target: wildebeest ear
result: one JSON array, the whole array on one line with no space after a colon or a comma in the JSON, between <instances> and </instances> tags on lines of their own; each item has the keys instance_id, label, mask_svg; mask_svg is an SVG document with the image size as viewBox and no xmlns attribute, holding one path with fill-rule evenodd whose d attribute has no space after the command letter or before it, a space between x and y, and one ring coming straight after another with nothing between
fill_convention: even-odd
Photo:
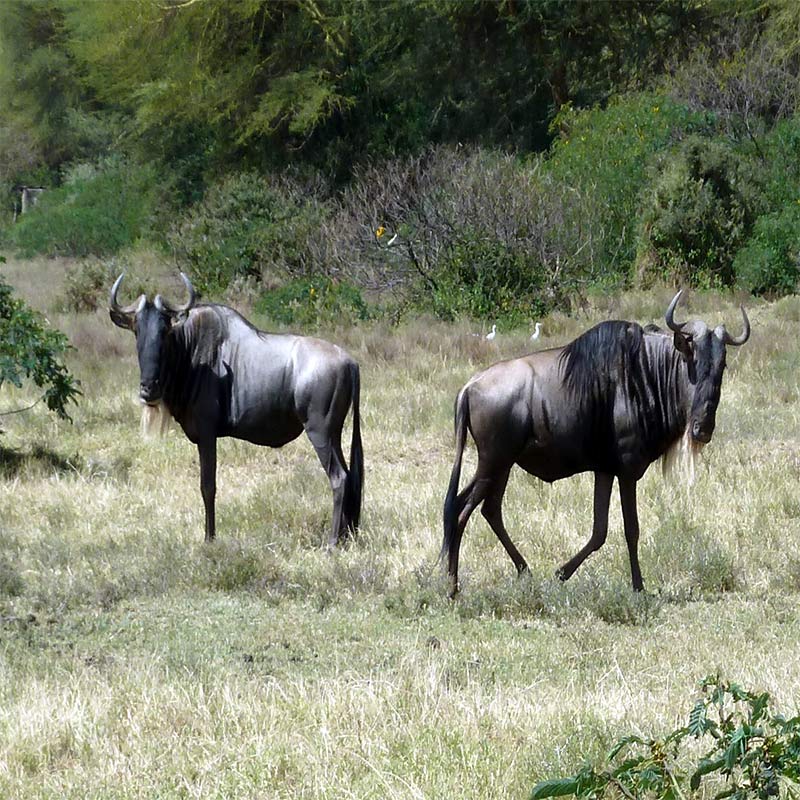
<instances>
[{"instance_id":1,"label":"wildebeest ear","mask_svg":"<svg viewBox=\"0 0 800 800\"><path fill-rule=\"evenodd\" d=\"M674 332L674 347L687 359L691 359L692 355L691 337L679 332Z\"/></svg>"},{"instance_id":2,"label":"wildebeest ear","mask_svg":"<svg viewBox=\"0 0 800 800\"><path fill-rule=\"evenodd\" d=\"M111 320L119 327L131 330L134 328L134 316L114 309L110 309L109 312Z\"/></svg>"},{"instance_id":3,"label":"wildebeest ear","mask_svg":"<svg viewBox=\"0 0 800 800\"><path fill-rule=\"evenodd\" d=\"M171 326L173 327L185 323L189 316L189 312L187 311L186 311L171 315Z\"/></svg>"}]
</instances>

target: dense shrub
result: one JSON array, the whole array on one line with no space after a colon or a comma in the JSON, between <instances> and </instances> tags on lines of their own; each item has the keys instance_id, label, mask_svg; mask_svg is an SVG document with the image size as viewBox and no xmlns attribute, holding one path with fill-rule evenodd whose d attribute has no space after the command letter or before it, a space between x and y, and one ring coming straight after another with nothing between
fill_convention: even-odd
<instances>
[{"instance_id":1,"label":"dense shrub","mask_svg":"<svg viewBox=\"0 0 800 800\"><path fill-rule=\"evenodd\" d=\"M545 167L557 185L576 191L578 200L577 216L572 219L572 231L583 229L592 231L594 274L597 278L626 280L636 252L636 222L640 213L642 193L650 179L650 167L656 156L693 132L701 132L710 129L710 120L702 114L691 112L684 106L663 96L644 93L620 97L604 108L578 110L566 105L554 120L553 128L559 135L552 147ZM576 249L582 244L577 238L571 248Z\"/></svg>"},{"instance_id":2,"label":"dense shrub","mask_svg":"<svg viewBox=\"0 0 800 800\"><path fill-rule=\"evenodd\" d=\"M672 97L696 111L712 113L727 136L752 143L779 120L790 118L796 113L800 97L797 73L797 59L772 36L754 36L745 23L734 26L707 45L698 47L689 59L679 65L666 84Z\"/></svg>"},{"instance_id":3,"label":"dense shrub","mask_svg":"<svg viewBox=\"0 0 800 800\"><path fill-rule=\"evenodd\" d=\"M150 232L154 226L160 201L164 194L160 183L161 179L155 168L113 159L97 167L82 165L67 175L63 186L43 193L35 207L19 219L10 234L11 242L23 255L30 256L36 254L78 256L112 254Z\"/></svg>"},{"instance_id":4,"label":"dense shrub","mask_svg":"<svg viewBox=\"0 0 800 800\"><path fill-rule=\"evenodd\" d=\"M779 211L785 206L795 203L800 197L800 118L794 118L778 123L773 130L758 143L763 157L758 158L757 164L763 187L763 211Z\"/></svg>"},{"instance_id":5,"label":"dense shrub","mask_svg":"<svg viewBox=\"0 0 800 800\"><path fill-rule=\"evenodd\" d=\"M313 278L297 279L289 282L281 287L264 292L256 304L256 310L276 322L305 327L312 327L321 323L334 323L351 322L369 319L370 311L359 290L350 283L333 281L325 276L319 275Z\"/></svg>"},{"instance_id":6,"label":"dense shrub","mask_svg":"<svg viewBox=\"0 0 800 800\"><path fill-rule=\"evenodd\" d=\"M488 151L439 147L414 158L381 163L360 171L342 199L339 210L324 227L315 260L328 266L331 274L347 276L362 286L387 293L406 306L449 319L462 315L513 321L565 304L584 275L592 251L591 230L573 227L575 193L557 185L543 173L538 159L525 163L512 156Z\"/></svg>"},{"instance_id":7,"label":"dense shrub","mask_svg":"<svg viewBox=\"0 0 800 800\"><path fill-rule=\"evenodd\" d=\"M503 319L510 324L520 324L549 310L551 305L548 301L546 270L530 254L501 241L488 239L472 233L467 229L443 255L436 271L436 283L430 293L431 310L438 316L447 320L462 316L478 319Z\"/></svg>"},{"instance_id":8,"label":"dense shrub","mask_svg":"<svg viewBox=\"0 0 800 800\"><path fill-rule=\"evenodd\" d=\"M637 268L640 279L658 278L679 282L688 282L696 286L731 286L734 282L733 260L752 224L752 207L757 201L757 193L753 191L753 183L747 176L748 165L728 146L720 141L692 137L672 153L659 159L658 171L642 212Z\"/></svg>"},{"instance_id":9,"label":"dense shrub","mask_svg":"<svg viewBox=\"0 0 800 800\"><path fill-rule=\"evenodd\" d=\"M800 280L800 205L796 202L780 211L764 215L756 221L751 237L736 256L733 267L738 285L755 294L786 294L794 292Z\"/></svg>"},{"instance_id":10,"label":"dense shrub","mask_svg":"<svg viewBox=\"0 0 800 800\"><path fill-rule=\"evenodd\" d=\"M63 305L65 310L75 312L90 312L95 310L106 301L110 276L107 266L99 260L88 260L68 270L66 274Z\"/></svg>"},{"instance_id":11,"label":"dense shrub","mask_svg":"<svg viewBox=\"0 0 800 800\"><path fill-rule=\"evenodd\" d=\"M11 287L0 278L0 388L6 381L19 389L25 380L29 380L44 391L42 397L49 409L68 419L67 406L69 402L75 402L80 392L78 383L73 377L64 363L63 356L69 345L65 335L49 326L40 316L14 295ZM5 262L4 258L0 255L0 263Z\"/></svg>"},{"instance_id":12,"label":"dense shrub","mask_svg":"<svg viewBox=\"0 0 800 800\"><path fill-rule=\"evenodd\" d=\"M198 289L208 292L218 292L225 289L233 279L246 276L271 277L302 276L314 271L308 244L320 234L320 226L326 214L326 208L318 185L305 185L286 177L276 178L261 176L255 173L242 173L227 177L210 189L203 200L190 210L171 233L170 240L178 259L187 264Z\"/></svg>"}]
</instances>

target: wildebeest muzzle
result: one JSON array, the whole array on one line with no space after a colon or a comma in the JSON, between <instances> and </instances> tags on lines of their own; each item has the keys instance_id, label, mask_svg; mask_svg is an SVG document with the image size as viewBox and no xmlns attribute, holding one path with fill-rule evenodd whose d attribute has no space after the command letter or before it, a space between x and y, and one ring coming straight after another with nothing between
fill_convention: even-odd
<instances>
[{"instance_id":1,"label":"wildebeest muzzle","mask_svg":"<svg viewBox=\"0 0 800 800\"><path fill-rule=\"evenodd\" d=\"M710 442L715 428L715 418L712 416L702 420L698 419L693 420L691 426L691 434L693 439L697 442L702 444L706 444Z\"/></svg>"},{"instance_id":2,"label":"wildebeest muzzle","mask_svg":"<svg viewBox=\"0 0 800 800\"><path fill-rule=\"evenodd\" d=\"M139 391L139 397L142 403L151 405L160 401L162 396L162 390L158 380L142 382L141 381Z\"/></svg>"}]
</instances>

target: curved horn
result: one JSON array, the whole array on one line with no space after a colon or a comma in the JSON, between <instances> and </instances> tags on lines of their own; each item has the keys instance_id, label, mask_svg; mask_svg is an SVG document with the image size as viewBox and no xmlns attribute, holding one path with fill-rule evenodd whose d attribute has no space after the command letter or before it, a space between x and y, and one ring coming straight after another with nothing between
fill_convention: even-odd
<instances>
[{"instance_id":1,"label":"curved horn","mask_svg":"<svg viewBox=\"0 0 800 800\"><path fill-rule=\"evenodd\" d=\"M744 327L742 334L738 337L733 337L723 328L723 340L726 345L737 346L743 345L749 338L751 330L749 320L742 304L740 307L743 319Z\"/></svg>"},{"instance_id":2,"label":"curved horn","mask_svg":"<svg viewBox=\"0 0 800 800\"><path fill-rule=\"evenodd\" d=\"M138 312L146 300L146 296L142 293L136 301L130 305L125 307L120 307L117 300L117 292L125 274L124 270L115 281L110 291L109 303L111 310L121 314L129 315L133 313Z\"/></svg>"},{"instance_id":3,"label":"curved horn","mask_svg":"<svg viewBox=\"0 0 800 800\"><path fill-rule=\"evenodd\" d=\"M682 294L682 290L679 290L670 303L665 314L665 320L669 328L674 332L681 333L685 327L687 323L676 323L674 319L674 312Z\"/></svg>"},{"instance_id":4,"label":"curved horn","mask_svg":"<svg viewBox=\"0 0 800 800\"><path fill-rule=\"evenodd\" d=\"M185 273L180 272L180 276L189 293L189 300L183 305L179 306L175 306L164 300L160 294L155 296L154 304L159 311L166 310L172 313L179 314L187 312L193 308L196 302L196 293L191 282Z\"/></svg>"},{"instance_id":5,"label":"curved horn","mask_svg":"<svg viewBox=\"0 0 800 800\"><path fill-rule=\"evenodd\" d=\"M111 309L118 312L122 311L117 301L117 295L118 289L124 277L124 272L122 272L115 281L110 291L109 303Z\"/></svg>"}]
</instances>

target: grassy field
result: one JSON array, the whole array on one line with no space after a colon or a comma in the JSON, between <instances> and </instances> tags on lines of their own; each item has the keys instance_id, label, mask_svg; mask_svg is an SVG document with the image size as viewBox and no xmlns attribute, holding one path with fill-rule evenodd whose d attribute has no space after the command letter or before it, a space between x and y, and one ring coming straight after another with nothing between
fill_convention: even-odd
<instances>
[{"instance_id":1,"label":"grassy field","mask_svg":"<svg viewBox=\"0 0 800 800\"><path fill-rule=\"evenodd\" d=\"M84 391L68 425L38 407L1 418L0 457L0 796L27 798L525 798L536 780L572 772L624 733L661 734L686 720L700 678L715 670L751 689L769 690L786 715L800 712L800 404L798 400L800 297L769 304L748 301L754 331L747 346L731 350L714 440L706 449L695 487L665 484L656 464L640 484L641 559L647 594L633 595L615 492L608 543L565 585L553 579L554 569L582 546L591 528L591 478L585 475L549 486L515 472L506 495L506 526L532 569L522 580L478 513L463 538L460 598L451 604L438 564L441 508L453 457L452 402L459 387L482 365L527 351L529 331L501 332L492 344L471 336L469 328L419 320L396 329L376 324L322 333L347 347L361 364L366 493L362 534L354 544L331 555L325 549L331 502L326 480L307 439L273 451L230 440L220 441L216 544L204 545L196 450L175 427L164 440L143 441L139 435L138 376L133 336L113 326L106 313L62 314L65 262L33 261L4 264L1 274L73 341L70 363ZM595 300L578 318L547 318L539 347L561 344L604 317L659 321L671 295L665 290ZM710 294L691 297L691 314L741 330L734 298ZM14 409L36 398L6 387L0 393L0 411ZM178 300L180 283L151 273L140 279Z\"/></svg>"}]
</instances>

